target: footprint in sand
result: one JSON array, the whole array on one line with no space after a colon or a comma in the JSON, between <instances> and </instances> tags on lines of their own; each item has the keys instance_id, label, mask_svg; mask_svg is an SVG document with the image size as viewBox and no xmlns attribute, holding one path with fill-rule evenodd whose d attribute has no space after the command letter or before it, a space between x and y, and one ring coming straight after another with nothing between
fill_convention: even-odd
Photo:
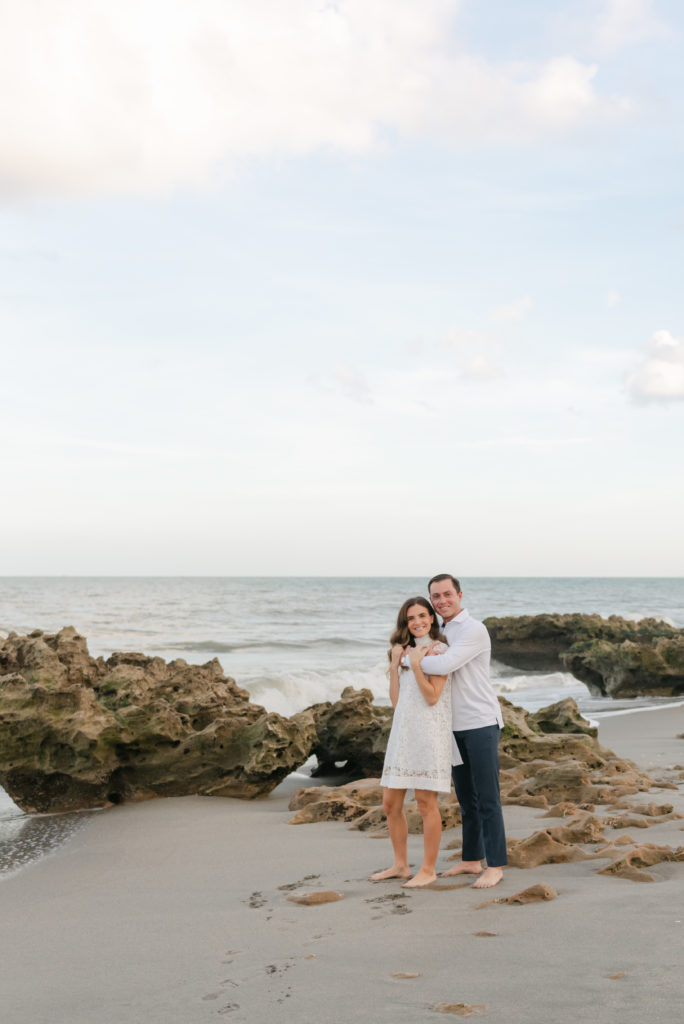
<instances>
[{"instance_id":1,"label":"footprint in sand","mask_svg":"<svg viewBox=\"0 0 684 1024\"><path fill-rule=\"evenodd\" d=\"M300 887L305 883L310 881L317 880L321 877L319 874L311 874L305 876L298 881L292 883L288 883L278 886L279 891L292 891Z\"/></svg>"},{"instance_id":2,"label":"footprint in sand","mask_svg":"<svg viewBox=\"0 0 684 1024\"><path fill-rule=\"evenodd\" d=\"M231 979L226 979L220 982L221 990L206 995L202 997L203 1002L217 999L225 994L222 990L227 987L238 988L238 984Z\"/></svg>"},{"instance_id":3,"label":"footprint in sand","mask_svg":"<svg viewBox=\"0 0 684 1024\"><path fill-rule=\"evenodd\" d=\"M289 958L280 965L272 964L265 965L265 970L267 974L272 975L276 974L281 975L295 965L295 958Z\"/></svg>"},{"instance_id":4,"label":"footprint in sand","mask_svg":"<svg viewBox=\"0 0 684 1024\"><path fill-rule=\"evenodd\" d=\"M267 900L260 891L254 891L250 896L248 900L242 902L247 902L249 907L255 909L259 909L267 904Z\"/></svg>"},{"instance_id":5,"label":"footprint in sand","mask_svg":"<svg viewBox=\"0 0 684 1024\"><path fill-rule=\"evenodd\" d=\"M372 905L390 904L390 907L377 907L377 909L382 909L394 914L406 914L411 912L410 908L406 906L406 902L410 897L404 894L394 893L390 893L380 896L366 899L365 902Z\"/></svg>"},{"instance_id":6,"label":"footprint in sand","mask_svg":"<svg viewBox=\"0 0 684 1024\"><path fill-rule=\"evenodd\" d=\"M438 1003L433 1008L434 1011L445 1014L451 1014L466 1017L474 1015L483 1014L487 1014L487 1007L483 1005L474 1005L463 1003Z\"/></svg>"}]
</instances>

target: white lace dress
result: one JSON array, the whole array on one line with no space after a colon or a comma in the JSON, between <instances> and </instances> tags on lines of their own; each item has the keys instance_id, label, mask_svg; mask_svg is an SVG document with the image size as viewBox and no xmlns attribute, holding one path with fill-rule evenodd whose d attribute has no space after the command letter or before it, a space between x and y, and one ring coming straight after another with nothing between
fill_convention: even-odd
<instances>
[{"instance_id":1,"label":"white lace dress","mask_svg":"<svg viewBox=\"0 0 684 1024\"><path fill-rule=\"evenodd\" d=\"M384 787L394 789L418 789L449 792L451 785L452 743L451 702L451 688L448 681L437 703L432 706L428 705L419 688L412 669L402 665L399 674L399 695L386 752L381 782ZM434 642L428 637L417 639L417 644L424 647ZM448 648L440 643L438 653L442 653ZM402 659L408 666L408 658Z\"/></svg>"}]
</instances>

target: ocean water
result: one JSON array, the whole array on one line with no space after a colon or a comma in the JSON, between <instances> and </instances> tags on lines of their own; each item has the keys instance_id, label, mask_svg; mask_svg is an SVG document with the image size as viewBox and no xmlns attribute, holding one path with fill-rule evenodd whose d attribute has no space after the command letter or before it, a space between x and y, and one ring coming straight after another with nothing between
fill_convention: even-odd
<instances>
[{"instance_id":1,"label":"ocean water","mask_svg":"<svg viewBox=\"0 0 684 1024\"><path fill-rule=\"evenodd\" d=\"M284 577L265 578L179 577L0 577L0 636L39 628L50 633L70 624L86 637L93 657L124 650L200 664L217 657L225 672L251 693L253 701L287 716L316 702L337 699L345 686L370 687L378 703L387 703L386 652L398 609L406 598L425 593L426 578ZM617 614L630 619L654 617L684 628L684 578L463 578L464 604L475 617L562 612ZM522 673L494 662L491 673L496 691L531 711L571 695L589 718L658 703L668 703L667 699L622 701L591 697L584 685L566 673ZM14 864L28 862L58 842L60 829L66 834L81 826L85 816L49 816L27 819L0 789L0 873L8 869L2 851L13 834Z\"/></svg>"}]
</instances>

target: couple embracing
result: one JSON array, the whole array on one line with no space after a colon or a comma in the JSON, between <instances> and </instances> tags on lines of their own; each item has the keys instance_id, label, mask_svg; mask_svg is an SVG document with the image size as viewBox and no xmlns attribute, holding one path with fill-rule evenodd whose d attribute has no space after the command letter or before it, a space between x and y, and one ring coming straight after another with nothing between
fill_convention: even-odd
<instances>
[{"instance_id":1,"label":"couple embracing","mask_svg":"<svg viewBox=\"0 0 684 1024\"><path fill-rule=\"evenodd\" d=\"M437 793L449 791L452 777L462 816L462 860L443 875L476 874L475 888L488 888L500 882L507 859L504 826L499 789L498 742L503 723L500 707L490 681L489 670L491 643L485 625L471 618L463 606L460 582L449 574L438 574L428 582L430 601L422 597L411 598L402 605L390 643L390 698L395 711L382 774L383 802L394 853L393 866L370 877L373 882L391 878L406 878L405 887L421 887L434 883L442 829ZM407 859L407 824L403 808L406 789L413 789L423 822L424 862L413 878ZM435 613L444 620L441 629Z\"/></svg>"}]
</instances>

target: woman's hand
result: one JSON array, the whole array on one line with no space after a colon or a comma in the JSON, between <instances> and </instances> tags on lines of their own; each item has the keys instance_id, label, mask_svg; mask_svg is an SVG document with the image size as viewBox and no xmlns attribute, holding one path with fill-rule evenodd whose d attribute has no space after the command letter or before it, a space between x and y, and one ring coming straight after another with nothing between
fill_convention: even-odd
<instances>
[{"instance_id":1,"label":"woman's hand","mask_svg":"<svg viewBox=\"0 0 684 1024\"><path fill-rule=\"evenodd\" d=\"M397 644L392 647L391 652L390 667L398 668L399 665L404 653L404 649L401 645Z\"/></svg>"},{"instance_id":2,"label":"woman's hand","mask_svg":"<svg viewBox=\"0 0 684 1024\"><path fill-rule=\"evenodd\" d=\"M412 667L416 665L420 664L421 660L426 656L426 649L423 647L415 647L410 649L409 656L410 663Z\"/></svg>"}]
</instances>

